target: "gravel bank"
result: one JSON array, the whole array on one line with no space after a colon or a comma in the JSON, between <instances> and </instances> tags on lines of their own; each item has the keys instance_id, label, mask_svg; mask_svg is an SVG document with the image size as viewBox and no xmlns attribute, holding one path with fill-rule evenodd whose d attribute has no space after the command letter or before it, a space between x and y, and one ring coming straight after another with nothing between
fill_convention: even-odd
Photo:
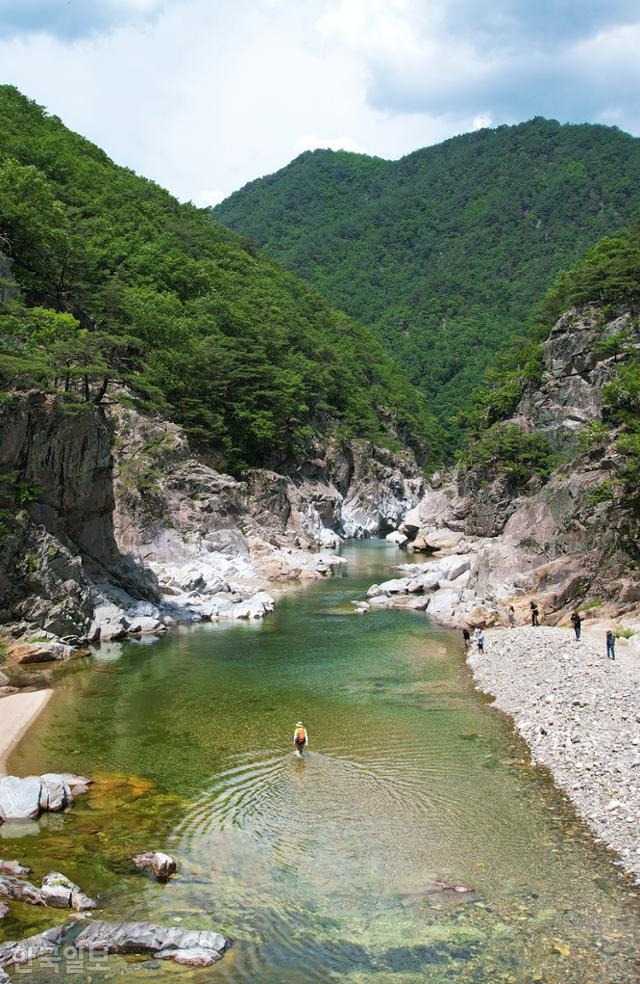
<instances>
[{"instance_id":1,"label":"gravel bank","mask_svg":"<svg viewBox=\"0 0 640 984\"><path fill-rule=\"evenodd\" d=\"M494 706L513 716L516 727L530 747L533 760L547 766L597 837L618 854L625 868L640 879L640 662L631 647L618 643L615 663L606 659L604 639L595 641L593 637L576 641L572 630L543 626L486 631L485 654L471 650L468 659L479 689L496 697Z\"/></svg>"}]
</instances>

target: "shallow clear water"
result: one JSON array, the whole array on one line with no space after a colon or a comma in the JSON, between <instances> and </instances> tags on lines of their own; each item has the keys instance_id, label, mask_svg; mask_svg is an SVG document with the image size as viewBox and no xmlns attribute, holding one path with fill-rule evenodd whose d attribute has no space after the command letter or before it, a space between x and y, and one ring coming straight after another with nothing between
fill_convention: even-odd
<instances>
[{"instance_id":1,"label":"shallow clear water","mask_svg":"<svg viewBox=\"0 0 640 984\"><path fill-rule=\"evenodd\" d=\"M387 981L625 982L640 980L640 906L637 893L577 821L544 772L533 768L508 722L473 691L457 634L435 628L422 614L389 611L356 616L348 602L404 558L394 547L367 542L345 546L346 571L282 597L275 614L259 625L207 626L177 631L154 643L103 646L95 658L64 667L57 693L10 763L17 774L67 768L97 777L93 792L64 817L48 817L38 827L0 827L0 856L22 856L33 865L36 877L58 867L100 899L103 918L137 918L221 931L235 939L234 949L213 969L194 971L154 962L111 959L106 967L33 969L29 980L170 980L226 982ZM146 848L167 850L180 860L180 876L164 886L130 870L127 855ZM65 915L14 906L14 915L0 927L0 938L13 938L60 921ZM301 762L290 752L293 725L302 717L310 733L310 751ZM477 890L464 896L439 891L436 881L463 883Z\"/></svg>"}]
</instances>

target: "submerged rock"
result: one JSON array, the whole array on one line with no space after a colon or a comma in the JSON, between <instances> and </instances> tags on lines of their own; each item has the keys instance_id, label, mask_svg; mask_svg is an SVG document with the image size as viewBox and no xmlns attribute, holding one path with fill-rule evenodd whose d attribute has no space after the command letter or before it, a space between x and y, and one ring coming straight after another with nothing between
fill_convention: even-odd
<instances>
[{"instance_id":1,"label":"submerged rock","mask_svg":"<svg viewBox=\"0 0 640 984\"><path fill-rule=\"evenodd\" d=\"M139 870L153 870L158 880L165 880L177 872L177 863L172 857L162 852L149 852L143 852L133 857L132 861Z\"/></svg>"},{"instance_id":2,"label":"submerged rock","mask_svg":"<svg viewBox=\"0 0 640 984\"><path fill-rule=\"evenodd\" d=\"M20 941L9 941L0 945L0 968L4 968L16 965L21 965L46 956L55 956L69 928L64 925L47 930L44 932ZM2 971L0 970L0 982L11 980L6 974L2 977Z\"/></svg>"},{"instance_id":3,"label":"submerged rock","mask_svg":"<svg viewBox=\"0 0 640 984\"><path fill-rule=\"evenodd\" d=\"M451 892L459 894L465 894L474 893L476 889L460 884L452 884L439 881L435 883L437 888L442 892Z\"/></svg>"},{"instance_id":4,"label":"submerged rock","mask_svg":"<svg viewBox=\"0 0 640 984\"><path fill-rule=\"evenodd\" d=\"M18 860L6 861L0 859L0 875L3 874L14 876L28 876L31 872L31 868L22 865Z\"/></svg>"},{"instance_id":5,"label":"submerged rock","mask_svg":"<svg viewBox=\"0 0 640 984\"><path fill-rule=\"evenodd\" d=\"M0 921L8 915L10 910L8 905L5 903L0 903Z\"/></svg>"}]
</instances>

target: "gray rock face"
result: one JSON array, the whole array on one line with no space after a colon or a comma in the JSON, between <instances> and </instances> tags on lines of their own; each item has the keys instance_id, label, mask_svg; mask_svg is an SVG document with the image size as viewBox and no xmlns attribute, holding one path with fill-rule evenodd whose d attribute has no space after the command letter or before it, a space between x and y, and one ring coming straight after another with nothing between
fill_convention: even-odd
<instances>
[{"instance_id":1,"label":"gray rock face","mask_svg":"<svg viewBox=\"0 0 640 984\"><path fill-rule=\"evenodd\" d=\"M629 572L637 566L628 549L634 527L615 501L594 505L592 491L611 477L615 454L610 447L579 455L576 451L576 435L588 422L601 416L603 387L616 370L615 359L597 355L600 340L630 328L638 343L638 326L628 314L605 323L599 310L589 308L565 313L554 326L545 345L543 383L527 388L511 422L546 435L557 450L574 455L570 468L559 469L544 486L533 481L523 490L515 489L505 475L470 472L442 474L426 491L418 506L407 513L400 528L410 537L409 551L431 551L438 560L444 554L470 552L472 557L467 581L456 591L443 579L428 605L429 616L453 625L506 623L508 606L515 606L517 620L523 621L529 600L535 597L548 621L559 621L576 598L608 598L618 614L631 610L640 595L640 583Z\"/></svg>"},{"instance_id":2,"label":"gray rock face","mask_svg":"<svg viewBox=\"0 0 640 984\"><path fill-rule=\"evenodd\" d=\"M114 923L97 921L85 926L75 940L75 945L78 950L91 950L112 953L149 953L161 959L169 959L198 966L210 966L217 962L231 945L231 941L220 934L206 931L187 931L144 923Z\"/></svg>"},{"instance_id":3,"label":"gray rock face","mask_svg":"<svg viewBox=\"0 0 640 984\"><path fill-rule=\"evenodd\" d=\"M566 312L556 323L544 345L544 358L545 374L540 387L530 387L521 401L516 415L533 428L544 434L559 451L574 447L576 433L590 420L600 417L602 408L601 387L612 379L616 366L613 358L600 358L596 355L597 345L602 339L634 326L630 315L623 315L603 325L598 309L583 308Z\"/></svg>"},{"instance_id":4,"label":"gray rock face","mask_svg":"<svg viewBox=\"0 0 640 984\"><path fill-rule=\"evenodd\" d=\"M120 408L85 407L76 414L63 413L53 398L31 393L17 406L0 408L0 466L19 473L22 481L42 490L0 544L0 606L12 623L14 637L20 641L23 661L67 658L62 639L108 642L132 635L161 634L176 622L206 619L265 617L274 605L268 591L270 583L325 575L337 561L329 553L319 556L312 551L339 547L340 535L361 536L388 532L419 499L422 481L412 454L394 455L363 440L344 445L317 442L306 460L280 463L281 472L254 469L242 483L195 459L179 427ZM33 645L30 636L33 628L51 634L51 643ZM148 474L156 476L150 488Z\"/></svg>"}]
</instances>

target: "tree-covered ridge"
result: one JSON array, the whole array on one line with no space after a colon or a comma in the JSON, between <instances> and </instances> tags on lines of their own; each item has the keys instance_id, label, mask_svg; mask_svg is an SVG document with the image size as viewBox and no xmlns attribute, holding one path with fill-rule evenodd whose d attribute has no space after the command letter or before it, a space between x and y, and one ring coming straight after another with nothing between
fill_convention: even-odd
<instances>
[{"instance_id":1,"label":"tree-covered ridge","mask_svg":"<svg viewBox=\"0 0 640 984\"><path fill-rule=\"evenodd\" d=\"M553 460L548 442L540 435L528 434L518 425L508 422L527 386L538 383L542 377L542 342L561 314L571 308L593 306L599 314L603 333L592 350L597 359L613 359L614 379L603 387L603 421L594 420L579 433L578 453L615 451L613 470L624 501L635 510L640 509L640 353L637 342L640 313L640 218L629 227L617 236L604 238L589 250L584 258L572 268L561 272L535 311L529 332L510 344L487 372L482 385L472 392L472 409L462 415L462 422L469 435L458 456L463 467L510 474L510 468L524 466L518 474L524 482L534 474L544 479L549 476ZM630 313L632 320L623 319L619 331L603 331L608 323ZM602 497L612 497L616 486L608 480L598 494Z\"/></svg>"},{"instance_id":2,"label":"tree-covered ridge","mask_svg":"<svg viewBox=\"0 0 640 984\"><path fill-rule=\"evenodd\" d=\"M598 239L627 225L640 203L640 141L614 128L594 125L565 125L539 118L515 127L504 126L461 136L392 162L340 152L317 151L304 154L276 174L251 183L214 209L215 218L252 240L315 285L330 302L371 327L423 391L447 428L500 349L525 327L531 309L559 271L573 265Z\"/></svg>"},{"instance_id":3,"label":"tree-covered ridge","mask_svg":"<svg viewBox=\"0 0 640 984\"><path fill-rule=\"evenodd\" d=\"M0 313L0 377L4 388L47 386L65 394L67 399L102 401L113 380L125 382L149 408L168 413L184 425L197 446L234 470L253 464L276 464L299 451L319 429L338 426L340 436L360 436L388 442L394 433L417 447L430 442L434 430L421 398L368 330L332 310L314 290L212 220L208 212L178 202L157 185L113 164L104 153L10 87L0 87L0 276L10 269L22 292L17 299L9 289Z\"/></svg>"}]
</instances>

